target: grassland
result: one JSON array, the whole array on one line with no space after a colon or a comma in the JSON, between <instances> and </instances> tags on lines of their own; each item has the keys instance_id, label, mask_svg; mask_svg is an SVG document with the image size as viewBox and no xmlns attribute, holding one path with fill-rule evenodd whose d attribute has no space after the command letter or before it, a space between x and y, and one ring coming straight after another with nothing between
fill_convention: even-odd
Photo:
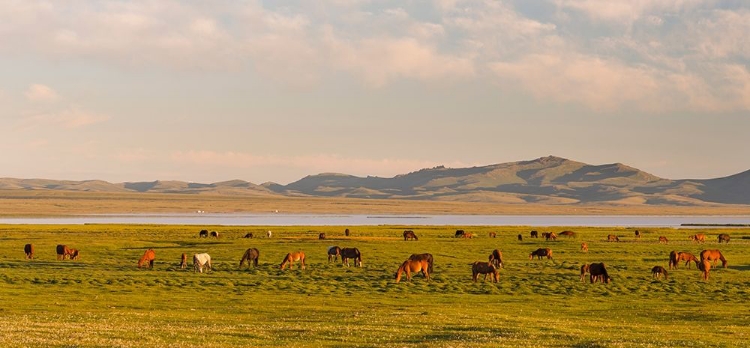
<instances>
[{"instance_id":1,"label":"grassland","mask_svg":"<svg viewBox=\"0 0 750 348\"><path fill-rule=\"evenodd\" d=\"M632 228L573 228L579 237L551 242L527 238L517 242L516 234L528 235L529 227L474 227L465 229L480 236L472 240L451 238L456 227L381 226L352 227L352 236L344 237L341 227L90 225L54 226L0 225L0 313L4 319L0 346L165 347L287 346L292 347L350 346L441 347L619 347L626 346L665 347L745 346L750 338L750 263L748 229L701 229L710 239L705 245L693 244L686 239L695 229L646 229L641 240L634 240ZM669 250L692 251L719 247L729 261L729 267L712 270L710 281L702 281L696 268L670 271L668 280L654 280L649 271L654 265L666 266ZM413 253L431 252L435 257L434 279L428 283L419 274L410 282L394 283L393 274L400 262ZM506 263L498 284L471 281L469 262L485 259L494 248L502 249ZM363 269L326 263L327 246L358 247L364 255ZM611 284L580 283L577 269L584 263L605 261L614 280ZM213 257L215 270L205 275L178 268L181 253L209 252ZM278 264L283 256L292 250L304 250L308 256L308 270L279 271ZM238 269L239 258L248 247L257 247L261 253L258 269ZM66 244L82 251L81 261L55 261L55 244ZM148 247L156 249L157 261L154 270L136 269L136 261ZM528 253L539 247L551 247L555 260L528 260ZM22 249L27 242L36 245L37 259L24 261ZM221 239L201 239L196 236L201 228L219 231ZM419 234L420 240L405 242L399 235L407 227ZM727 232L734 238L730 244L717 245L715 235ZM239 238L249 231L258 236L270 228L274 238ZM622 243L604 242L607 233L621 236ZM589 242L589 253L579 252L581 241ZM656 242L658 235L669 237L669 246ZM320 231L329 235L326 241L316 239ZM486 237L491 230L499 233L497 238ZM566 227L543 229L558 232Z\"/></svg>"}]
</instances>

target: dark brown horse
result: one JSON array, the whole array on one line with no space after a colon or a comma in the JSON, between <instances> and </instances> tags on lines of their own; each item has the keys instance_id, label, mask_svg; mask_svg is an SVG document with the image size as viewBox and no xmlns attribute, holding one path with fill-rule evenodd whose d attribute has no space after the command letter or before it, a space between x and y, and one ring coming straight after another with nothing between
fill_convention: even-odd
<instances>
[{"instance_id":1,"label":"dark brown horse","mask_svg":"<svg viewBox=\"0 0 750 348\"><path fill-rule=\"evenodd\" d=\"M33 259L34 255L34 245L32 244L27 244L24 246L25 258L28 259Z\"/></svg>"},{"instance_id":2,"label":"dark brown horse","mask_svg":"<svg viewBox=\"0 0 750 348\"><path fill-rule=\"evenodd\" d=\"M350 236L350 231L347 227L347 229L345 229L345 236L348 236L346 237Z\"/></svg>"},{"instance_id":3,"label":"dark brown horse","mask_svg":"<svg viewBox=\"0 0 750 348\"><path fill-rule=\"evenodd\" d=\"M56 246L57 260L64 260L72 255L72 249L68 248L68 246L66 245L58 245Z\"/></svg>"},{"instance_id":4,"label":"dark brown horse","mask_svg":"<svg viewBox=\"0 0 750 348\"><path fill-rule=\"evenodd\" d=\"M341 253L341 248L337 246L330 246L327 251L328 258L328 262L337 261Z\"/></svg>"},{"instance_id":5,"label":"dark brown horse","mask_svg":"<svg viewBox=\"0 0 750 348\"><path fill-rule=\"evenodd\" d=\"M486 281L487 275L490 274L493 282L497 283L499 279L499 274L498 270L496 266L489 262L481 262L477 261L472 264L472 280L477 283L479 274L484 274L484 281Z\"/></svg>"},{"instance_id":6,"label":"dark brown horse","mask_svg":"<svg viewBox=\"0 0 750 348\"><path fill-rule=\"evenodd\" d=\"M320 240L324 240L326 237L325 233L319 233L318 238Z\"/></svg>"},{"instance_id":7,"label":"dark brown horse","mask_svg":"<svg viewBox=\"0 0 750 348\"><path fill-rule=\"evenodd\" d=\"M409 260L404 261L397 271L395 277L396 283L400 282L403 273L406 273L407 280L411 281L411 274L414 273L422 272L427 280L430 281L429 264L426 260L413 260L409 259Z\"/></svg>"},{"instance_id":8,"label":"dark brown horse","mask_svg":"<svg viewBox=\"0 0 750 348\"><path fill-rule=\"evenodd\" d=\"M639 239L640 239L641 235L640 231L639 230L635 230L635 232L634 233L636 238Z\"/></svg>"},{"instance_id":9,"label":"dark brown horse","mask_svg":"<svg viewBox=\"0 0 750 348\"><path fill-rule=\"evenodd\" d=\"M253 233L248 233L243 237L246 238L253 238Z\"/></svg>"},{"instance_id":10,"label":"dark brown horse","mask_svg":"<svg viewBox=\"0 0 750 348\"><path fill-rule=\"evenodd\" d=\"M711 250L703 250L700 254L700 258L701 262L705 260L712 261L713 261L713 265L715 266L717 260L721 260L723 268L727 268L727 261L719 250L715 249Z\"/></svg>"},{"instance_id":11,"label":"dark brown horse","mask_svg":"<svg viewBox=\"0 0 750 348\"><path fill-rule=\"evenodd\" d=\"M207 238L209 234L208 230L201 230L199 233L199 237L204 238L204 237Z\"/></svg>"},{"instance_id":12,"label":"dark brown horse","mask_svg":"<svg viewBox=\"0 0 750 348\"><path fill-rule=\"evenodd\" d=\"M419 240L415 233L411 230L405 230L403 233L404 241L406 241L412 239L415 241Z\"/></svg>"},{"instance_id":13,"label":"dark brown horse","mask_svg":"<svg viewBox=\"0 0 750 348\"><path fill-rule=\"evenodd\" d=\"M523 241L523 236L520 234L519 233L517 237L518 241Z\"/></svg>"},{"instance_id":14,"label":"dark brown horse","mask_svg":"<svg viewBox=\"0 0 750 348\"><path fill-rule=\"evenodd\" d=\"M597 280L604 283L610 283L612 278L609 276L604 263L593 263L589 265L590 281L592 284Z\"/></svg>"},{"instance_id":15,"label":"dark brown horse","mask_svg":"<svg viewBox=\"0 0 750 348\"><path fill-rule=\"evenodd\" d=\"M530 233L530 237L533 238L538 238L538 231L534 230L533 229Z\"/></svg>"},{"instance_id":16,"label":"dark brown horse","mask_svg":"<svg viewBox=\"0 0 750 348\"><path fill-rule=\"evenodd\" d=\"M678 252L676 259L677 264L681 261L685 261L685 267L686 265L689 269L690 267L690 263L691 261L695 263L697 268L699 265L699 259L695 256L692 254L688 252ZM675 269L677 268L676 266Z\"/></svg>"},{"instance_id":17,"label":"dark brown horse","mask_svg":"<svg viewBox=\"0 0 750 348\"><path fill-rule=\"evenodd\" d=\"M138 263L138 268L141 268L147 264L148 264L150 269L153 269L153 267L155 259L155 253L153 249L148 249L139 260Z\"/></svg>"},{"instance_id":18,"label":"dark brown horse","mask_svg":"<svg viewBox=\"0 0 750 348\"><path fill-rule=\"evenodd\" d=\"M651 271L653 277L659 280L662 275L664 276L665 280L668 280L668 275L667 270L663 268L665 267L659 266L654 266Z\"/></svg>"},{"instance_id":19,"label":"dark brown horse","mask_svg":"<svg viewBox=\"0 0 750 348\"><path fill-rule=\"evenodd\" d=\"M454 237L456 238L463 237L465 235L465 231L463 230L456 230Z\"/></svg>"},{"instance_id":20,"label":"dark brown horse","mask_svg":"<svg viewBox=\"0 0 750 348\"><path fill-rule=\"evenodd\" d=\"M281 270L284 270L287 265L289 266L289 270L293 268L293 264L296 260L300 262L300 269L304 270L306 268L305 263L305 254L301 250L296 252L288 253L284 258L280 266Z\"/></svg>"},{"instance_id":21,"label":"dark brown horse","mask_svg":"<svg viewBox=\"0 0 750 348\"><path fill-rule=\"evenodd\" d=\"M720 243L724 242L729 243L730 239L730 236L727 234L719 234L718 237L718 243Z\"/></svg>"},{"instance_id":22,"label":"dark brown horse","mask_svg":"<svg viewBox=\"0 0 750 348\"><path fill-rule=\"evenodd\" d=\"M547 259L552 259L552 250L549 248L540 248L530 253L529 258L531 261L535 255L538 259L542 259L542 257L547 257Z\"/></svg>"},{"instance_id":23,"label":"dark brown horse","mask_svg":"<svg viewBox=\"0 0 750 348\"><path fill-rule=\"evenodd\" d=\"M670 252L669 259L669 268L670 270L679 268L678 267L678 258L679 252L673 250L673 251Z\"/></svg>"},{"instance_id":24,"label":"dark brown horse","mask_svg":"<svg viewBox=\"0 0 750 348\"><path fill-rule=\"evenodd\" d=\"M215 231L211 231L210 235L212 236L210 237L219 238L219 233Z\"/></svg>"},{"instance_id":25,"label":"dark brown horse","mask_svg":"<svg viewBox=\"0 0 750 348\"><path fill-rule=\"evenodd\" d=\"M571 238L576 236L575 232L571 231L563 231L558 235L566 237Z\"/></svg>"},{"instance_id":26,"label":"dark brown horse","mask_svg":"<svg viewBox=\"0 0 750 348\"><path fill-rule=\"evenodd\" d=\"M342 263L349 267L349 258L354 260L355 267L362 267L362 259L360 251L356 248L341 248L340 252Z\"/></svg>"},{"instance_id":27,"label":"dark brown horse","mask_svg":"<svg viewBox=\"0 0 750 348\"><path fill-rule=\"evenodd\" d=\"M243 255L239 263L239 267L243 267L242 266L246 261L247 263L247 267L249 268L252 262L253 267L258 267L259 257L259 250L256 248L248 248Z\"/></svg>"},{"instance_id":28,"label":"dark brown horse","mask_svg":"<svg viewBox=\"0 0 750 348\"><path fill-rule=\"evenodd\" d=\"M410 255L409 260L415 260L419 261L424 260L428 262L428 271L431 275L433 272L433 255L429 253L424 253L422 254L414 254Z\"/></svg>"},{"instance_id":29,"label":"dark brown horse","mask_svg":"<svg viewBox=\"0 0 750 348\"><path fill-rule=\"evenodd\" d=\"M502 252L495 248L489 256L489 263L493 265L497 268L503 268Z\"/></svg>"},{"instance_id":30,"label":"dark brown horse","mask_svg":"<svg viewBox=\"0 0 750 348\"><path fill-rule=\"evenodd\" d=\"M180 267L181 269L185 269L187 265L187 254L185 253L184 252L181 256L181 260Z\"/></svg>"}]
</instances>

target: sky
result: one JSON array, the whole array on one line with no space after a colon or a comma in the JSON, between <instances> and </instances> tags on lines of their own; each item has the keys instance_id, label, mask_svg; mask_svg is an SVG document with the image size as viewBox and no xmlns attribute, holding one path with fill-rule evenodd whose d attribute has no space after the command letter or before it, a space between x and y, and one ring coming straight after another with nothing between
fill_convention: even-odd
<instances>
[{"instance_id":1,"label":"sky","mask_svg":"<svg viewBox=\"0 0 750 348\"><path fill-rule=\"evenodd\" d=\"M313 174L328 172L389 177L439 165L463 167L527 160L553 155L591 164L623 163L668 179L721 177L750 170L750 2L710 0L367 1L363 0L274 1L58 1L0 0L0 177L125 181L179 180L205 183L236 179L285 184Z\"/></svg>"}]
</instances>

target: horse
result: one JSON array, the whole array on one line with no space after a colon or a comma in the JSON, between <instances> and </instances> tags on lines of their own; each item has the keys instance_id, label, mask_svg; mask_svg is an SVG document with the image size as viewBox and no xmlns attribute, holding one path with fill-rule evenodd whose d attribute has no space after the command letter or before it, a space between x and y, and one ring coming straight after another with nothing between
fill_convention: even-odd
<instances>
[{"instance_id":1,"label":"horse","mask_svg":"<svg viewBox=\"0 0 750 348\"><path fill-rule=\"evenodd\" d=\"M543 232L542 235L545 239L547 241L551 240L549 239L556 240L557 236L554 232Z\"/></svg>"},{"instance_id":2,"label":"horse","mask_svg":"<svg viewBox=\"0 0 750 348\"><path fill-rule=\"evenodd\" d=\"M640 239L641 235L642 234L638 231L640 230L635 230L635 232L634 233L636 238L639 239Z\"/></svg>"},{"instance_id":3,"label":"horse","mask_svg":"<svg viewBox=\"0 0 750 348\"><path fill-rule=\"evenodd\" d=\"M416 261L426 260L428 263L428 271L431 275L433 272L433 261L434 263L433 255L428 253L423 253L425 254L414 254L410 255L409 260L418 260Z\"/></svg>"},{"instance_id":4,"label":"horse","mask_svg":"<svg viewBox=\"0 0 750 348\"><path fill-rule=\"evenodd\" d=\"M201 238L205 238L203 237L207 238L208 236L208 232L209 234L208 230L204 230L206 229L199 231L199 237Z\"/></svg>"},{"instance_id":5,"label":"horse","mask_svg":"<svg viewBox=\"0 0 750 348\"><path fill-rule=\"evenodd\" d=\"M346 234L344 235L348 237L350 235L350 231L347 227L347 229L345 229L344 233Z\"/></svg>"},{"instance_id":6,"label":"horse","mask_svg":"<svg viewBox=\"0 0 750 348\"><path fill-rule=\"evenodd\" d=\"M320 240L324 240L326 237L325 233L319 233L318 238Z\"/></svg>"},{"instance_id":7,"label":"horse","mask_svg":"<svg viewBox=\"0 0 750 348\"><path fill-rule=\"evenodd\" d=\"M211 258L209 254L205 253L201 253L199 254L194 254L193 258L194 274L197 270L202 274L205 266L207 272L212 269Z\"/></svg>"},{"instance_id":8,"label":"horse","mask_svg":"<svg viewBox=\"0 0 750 348\"><path fill-rule=\"evenodd\" d=\"M251 264L252 263L254 267L258 267L259 255L259 250L256 248L248 248L243 255L239 263L238 267L242 267L242 266L246 261L247 263L247 267L249 268Z\"/></svg>"},{"instance_id":9,"label":"horse","mask_svg":"<svg viewBox=\"0 0 750 348\"><path fill-rule=\"evenodd\" d=\"M328 257L328 262L337 261L338 257L341 253L341 249L337 246L330 246L327 251Z\"/></svg>"},{"instance_id":10,"label":"horse","mask_svg":"<svg viewBox=\"0 0 750 348\"><path fill-rule=\"evenodd\" d=\"M546 256L548 260L549 259L552 259L552 252L550 248L540 248L530 253L529 258L529 260L532 260L535 255L538 259L542 259L541 258Z\"/></svg>"},{"instance_id":11,"label":"horse","mask_svg":"<svg viewBox=\"0 0 750 348\"><path fill-rule=\"evenodd\" d=\"M518 241L523 241L523 237L522 234L518 234L517 237Z\"/></svg>"},{"instance_id":12,"label":"horse","mask_svg":"<svg viewBox=\"0 0 750 348\"><path fill-rule=\"evenodd\" d=\"M588 252L588 244L586 242L582 242L584 243L581 243L581 251L586 252Z\"/></svg>"},{"instance_id":13,"label":"horse","mask_svg":"<svg viewBox=\"0 0 750 348\"><path fill-rule=\"evenodd\" d=\"M724 242L729 243L730 239L730 236L727 234L719 234L718 237L718 243L720 243Z\"/></svg>"},{"instance_id":14,"label":"horse","mask_svg":"<svg viewBox=\"0 0 750 348\"><path fill-rule=\"evenodd\" d=\"M488 232L490 233L488 234L490 238L496 238L497 233L493 231L492 232Z\"/></svg>"},{"instance_id":15,"label":"horse","mask_svg":"<svg viewBox=\"0 0 750 348\"><path fill-rule=\"evenodd\" d=\"M715 249L711 250L705 250L701 251L700 256L701 263L703 260L713 261L713 265L715 266L717 260L721 260L723 268L727 268L727 261L719 250Z\"/></svg>"},{"instance_id":16,"label":"horse","mask_svg":"<svg viewBox=\"0 0 750 348\"><path fill-rule=\"evenodd\" d=\"M33 244L27 244L24 246L25 258L26 259L33 259L34 253L34 248Z\"/></svg>"},{"instance_id":17,"label":"horse","mask_svg":"<svg viewBox=\"0 0 750 348\"><path fill-rule=\"evenodd\" d=\"M187 265L187 254L185 253L184 252L181 256L180 270L181 269L185 269Z\"/></svg>"},{"instance_id":18,"label":"horse","mask_svg":"<svg viewBox=\"0 0 750 348\"><path fill-rule=\"evenodd\" d=\"M248 233L243 237L246 238L253 238L253 233Z\"/></svg>"},{"instance_id":19,"label":"horse","mask_svg":"<svg viewBox=\"0 0 750 348\"><path fill-rule=\"evenodd\" d=\"M362 267L362 260L360 251L356 248L341 248L340 252L342 263L349 267L349 258L354 260L355 267Z\"/></svg>"},{"instance_id":20,"label":"horse","mask_svg":"<svg viewBox=\"0 0 750 348\"><path fill-rule=\"evenodd\" d=\"M410 239L412 239L415 241L419 240L415 233L411 230L405 230L403 233L404 241L406 241Z\"/></svg>"},{"instance_id":21,"label":"horse","mask_svg":"<svg viewBox=\"0 0 750 348\"><path fill-rule=\"evenodd\" d=\"M607 237L607 241L610 242L618 242L620 241L618 236L609 234Z\"/></svg>"},{"instance_id":22,"label":"horse","mask_svg":"<svg viewBox=\"0 0 750 348\"><path fill-rule=\"evenodd\" d=\"M149 269L153 269L154 262L155 258L155 253L153 249L148 249L139 260L137 266L138 264L138 268L142 268L147 262L149 265Z\"/></svg>"},{"instance_id":23,"label":"horse","mask_svg":"<svg viewBox=\"0 0 750 348\"><path fill-rule=\"evenodd\" d=\"M462 238L466 238L471 239L476 236L472 233L466 233L462 235Z\"/></svg>"},{"instance_id":24,"label":"horse","mask_svg":"<svg viewBox=\"0 0 750 348\"><path fill-rule=\"evenodd\" d=\"M711 267L711 263L707 260L702 260L699 266L699 268L702 272L702 279L706 281L708 280Z\"/></svg>"},{"instance_id":25,"label":"horse","mask_svg":"<svg viewBox=\"0 0 750 348\"><path fill-rule=\"evenodd\" d=\"M419 260L415 260L409 259L404 261L397 271L395 277L396 283L399 283L404 272L406 273L407 280L411 282L411 274L414 273L422 272L429 283L430 278L429 265L428 261L425 259Z\"/></svg>"},{"instance_id":26,"label":"horse","mask_svg":"<svg viewBox=\"0 0 750 348\"><path fill-rule=\"evenodd\" d=\"M604 283L610 283L611 278L608 274L604 263L593 263L589 265L590 282L593 283L597 280Z\"/></svg>"},{"instance_id":27,"label":"horse","mask_svg":"<svg viewBox=\"0 0 750 348\"><path fill-rule=\"evenodd\" d=\"M456 230L454 237L456 238L461 237L463 237L465 235L465 231L463 230Z\"/></svg>"},{"instance_id":28,"label":"horse","mask_svg":"<svg viewBox=\"0 0 750 348\"><path fill-rule=\"evenodd\" d=\"M571 231L563 231L558 235L567 237L569 238L574 237L576 236L575 232Z\"/></svg>"},{"instance_id":29,"label":"horse","mask_svg":"<svg viewBox=\"0 0 750 348\"><path fill-rule=\"evenodd\" d=\"M659 239L658 238L660 245L663 241L664 244L668 244L668 239L666 237L662 236L660 236Z\"/></svg>"},{"instance_id":30,"label":"horse","mask_svg":"<svg viewBox=\"0 0 750 348\"><path fill-rule=\"evenodd\" d=\"M304 270L306 268L305 263L305 254L301 250L296 252L288 253L284 258L280 266L281 270L284 270L288 263L290 271L293 267L293 263L296 261L300 261L300 269Z\"/></svg>"},{"instance_id":31,"label":"horse","mask_svg":"<svg viewBox=\"0 0 750 348\"><path fill-rule=\"evenodd\" d=\"M697 243L705 243L705 234L694 234L696 235L689 236L689 240L690 240Z\"/></svg>"},{"instance_id":32,"label":"horse","mask_svg":"<svg viewBox=\"0 0 750 348\"><path fill-rule=\"evenodd\" d=\"M73 260L77 260L80 258L80 254L79 250L75 249L70 249L69 256L68 254L69 259Z\"/></svg>"},{"instance_id":33,"label":"horse","mask_svg":"<svg viewBox=\"0 0 750 348\"><path fill-rule=\"evenodd\" d=\"M64 260L69 256L72 254L71 249L66 246L68 245L58 245L56 246L57 260Z\"/></svg>"},{"instance_id":34,"label":"horse","mask_svg":"<svg viewBox=\"0 0 750 348\"><path fill-rule=\"evenodd\" d=\"M678 267L678 258L679 252L673 250L673 251L670 252L669 259L669 268L670 270L679 268Z\"/></svg>"},{"instance_id":35,"label":"horse","mask_svg":"<svg viewBox=\"0 0 750 348\"><path fill-rule=\"evenodd\" d=\"M653 277L657 279L657 280L660 279L661 275L663 275L666 281L667 279L668 281L668 275L667 270L663 268L665 267L659 266L654 266L651 271Z\"/></svg>"},{"instance_id":36,"label":"horse","mask_svg":"<svg viewBox=\"0 0 750 348\"><path fill-rule=\"evenodd\" d=\"M530 233L530 237L533 238L538 238L538 231L534 230L533 229Z\"/></svg>"},{"instance_id":37,"label":"horse","mask_svg":"<svg viewBox=\"0 0 750 348\"><path fill-rule=\"evenodd\" d=\"M677 255L676 259L676 263L678 263L681 261L686 261L684 265L690 268L690 263L691 261L695 262L697 268L699 265L699 260L697 257L690 253L686 252L678 252ZM675 265L675 269L677 268Z\"/></svg>"},{"instance_id":38,"label":"horse","mask_svg":"<svg viewBox=\"0 0 750 348\"><path fill-rule=\"evenodd\" d=\"M489 263L493 265L498 268L499 268L503 267L502 252L495 248L489 256Z\"/></svg>"},{"instance_id":39,"label":"horse","mask_svg":"<svg viewBox=\"0 0 750 348\"><path fill-rule=\"evenodd\" d=\"M580 269L580 280L585 283L585 274L590 272L590 265L588 264L583 264Z\"/></svg>"},{"instance_id":40,"label":"horse","mask_svg":"<svg viewBox=\"0 0 750 348\"><path fill-rule=\"evenodd\" d=\"M272 236L272 231L268 230L266 234L267 238L271 238Z\"/></svg>"},{"instance_id":41,"label":"horse","mask_svg":"<svg viewBox=\"0 0 750 348\"><path fill-rule=\"evenodd\" d=\"M211 231L210 235L212 236L210 237L219 238L219 233L215 231Z\"/></svg>"},{"instance_id":42,"label":"horse","mask_svg":"<svg viewBox=\"0 0 750 348\"><path fill-rule=\"evenodd\" d=\"M499 273L497 267L493 264L489 262L480 262L478 261L471 264L472 266L472 280L477 283L479 274L484 274L484 281L486 281L487 275L490 274L493 282L497 283L499 279Z\"/></svg>"}]
</instances>

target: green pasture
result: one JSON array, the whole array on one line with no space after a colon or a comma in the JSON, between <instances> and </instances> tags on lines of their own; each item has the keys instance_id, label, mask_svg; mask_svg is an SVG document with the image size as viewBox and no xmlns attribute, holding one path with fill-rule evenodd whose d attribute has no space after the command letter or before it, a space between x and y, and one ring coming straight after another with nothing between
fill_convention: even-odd
<instances>
[{"instance_id":1,"label":"green pasture","mask_svg":"<svg viewBox=\"0 0 750 348\"><path fill-rule=\"evenodd\" d=\"M4 320L0 345L12 347L180 347L273 346L296 347L499 347L734 347L750 345L750 238L749 229L640 229L644 236L636 241L632 228L534 228L540 232L573 229L579 236L549 241L529 238L530 227L482 227L354 226L350 237L344 237L343 227L186 226L129 225L0 225L0 315ZM667 267L670 250L693 252L719 248L728 260L728 268L713 268L708 282L702 280L695 266L669 271L669 280L654 280L649 270L656 265ZM433 253L436 263L431 283L420 275L396 285L394 278L396 269L411 253ZM471 261L484 261L493 249L501 249L506 263L498 283L471 281ZM329 245L360 248L365 267L357 268L327 263L326 250ZM610 284L581 282L578 275L581 264L604 261L614 281ZM213 257L214 271L201 274L179 268L180 255L207 252ZM278 270L283 255L296 249L307 253L307 270ZM260 267L238 269L239 258L249 246L260 249ZM81 260L56 261L55 245L62 244L81 250ZM157 260L153 270L136 268L137 261L147 248L155 249ZM552 248L554 260L528 260L529 252L541 247ZM220 239L198 238L199 229L218 230ZM23 245L34 243L36 259L24 260ZM473 239L452 238L457 227L478 235ZM688 241L689 234L706 233L708 241L702 245ZM413 229L420 240L403 242L402 230ZM716 235L729 232L733 240L728 244L717 244ZM608 233L620 236L620 243L605 242ZM656 243L660 234L670 239L669 245ZM589 253L580 252L580 242L589 243ZM254 239L241 238L248 232L254 233ZM326 233L327 240L317 240L320 232ZM497 238L488 238L490 231L497 231ZM264 237L267 230L273 231L273 238Z\"/></svg>"}]
</instances>

